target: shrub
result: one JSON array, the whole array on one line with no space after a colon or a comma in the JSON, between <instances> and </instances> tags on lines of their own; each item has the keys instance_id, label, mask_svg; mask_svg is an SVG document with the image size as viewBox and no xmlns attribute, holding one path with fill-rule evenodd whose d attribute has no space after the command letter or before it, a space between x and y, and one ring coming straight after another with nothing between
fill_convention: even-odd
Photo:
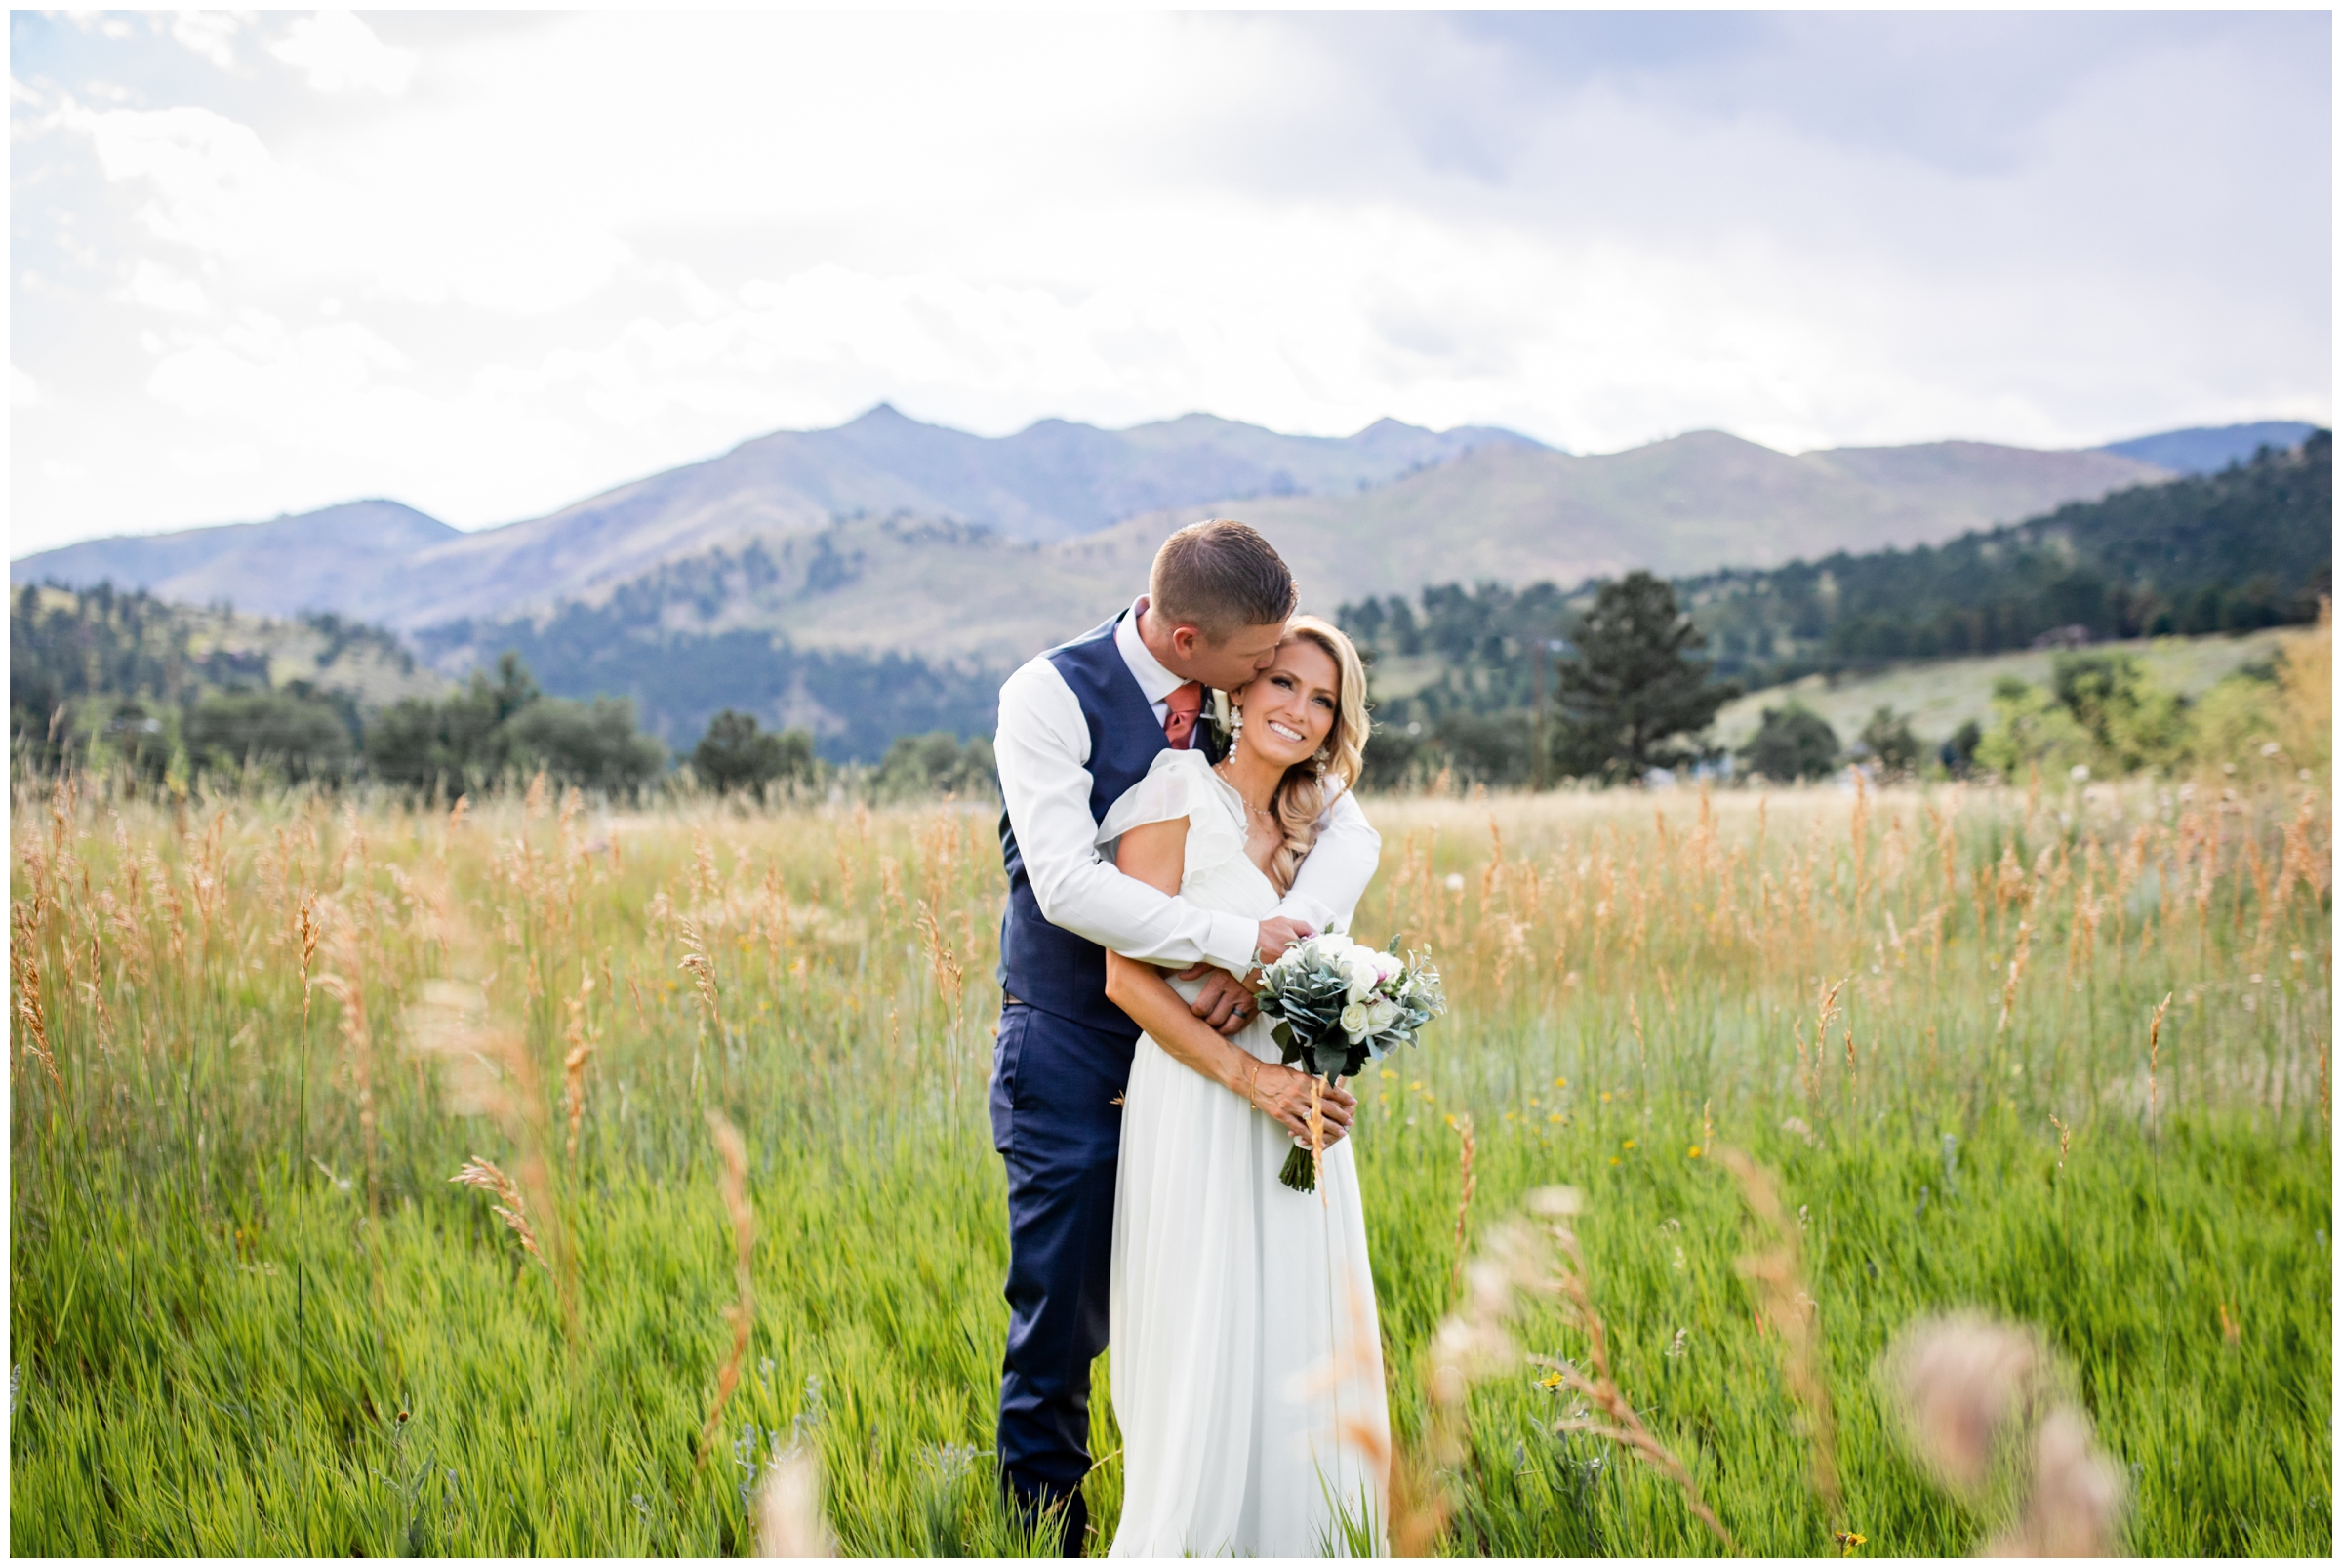
<instances>
[{"instance_id":1,"label":"shrub","mask_svg":"<svg viewBox=\"0 0 2342 1568\"><path fill-rule=\"evenodd\" d=\"M1922 751L1921 745L1912 729L1908 716L1898 716L1888 705L1880 705L1875 710L1859 735L1857 744L1861 750L1876 758L1888 774L1908 774L1917 770Z\"/></svg>"},{"instance_id":2,"label":"shrub","mask_svg":"<svg viewBox=\"0 0 2342 1568\"><path fill-rule=\"evenodd\" d=\"M1362 791L1391 791L1418 783L1433 759L1433 749L1419 733L1411 734L1404 728L1393 724L1375 724L1363 752L1363 765L1358 786Z\"/></svg>"},{"instance_id":3,"label":"shrub","mask_svg":"<svg viewBox=\"0 0 2342 1568\"><path fill-rule=\"evenodd\" d=\"M884 799L945 793L971 795L998 788L991 742L980 735L963 743L949 731L938 731L919 736L899 736L888 749L871 782L874 792Z\"/></svg>"},{"instance_id":4,"label":"shrub","mask_svg":"<svg viewBox=\"0 0 2342 1568\"><path fill-rule=\"evenodd\" d=\"M1970 771L1983 734L1982 726L1971 719L1963 722L1938 749L1938 759L1947 772L1958 778L1965 778Z\"/></svg>"},{"instance_id":5,"label":"shrub","mask_svg":"<svg viewBox=\"0 0 2342 1568\"><path fill-rule=\"evenodd\" d=\"M2157 684L2137 658L2125 653L2064 654L2054 662L2051 687L2058 701L2089 736L2099 755L2096 760L2100 771L2127 774L2145 766L2167 766L2177 761L2186 748L2188 723L2181 698Z\"/></svg>"},{"instance_id":6,"label":"shrub","mask_svg":"<svg viewBox=\"0 0 2342 1568\"><path fill-rule=\"evenodd\" d=\"M558 784L618 793L633 793L656 777L666 763L666 750L656 740L637 732L631 699L598 697L590 703L541 697L516 712L505 725L512 765L524 774L542 768Z\"/></svg>"},{"instance_id":7,"label":"shrub","mask_svg":"<svg viewBox=\"0 0 2342 1568\"><path fill-rule=\"evenodd\" d=\"M295 780L338 780L347 773L354 753L349 735L335 707L326 703L285 692L252 690L211 693L199 701L186 715L182 734L189 755L199 765L219 771L236 771L249 764L266 764Z\"/></svg>"},{"instance_id":8,"label":"shrub","mask_svg":"<svg viewBox=\"0 0 2342 1568\"><path fill-rule=\"evenodd\" d=\"M1814 779L1826 776L1837 766L1841 745L1834 729L1818 714L1794 702L1782 707L1763 709L1758 730L1738 755L1743 765L1767 778L1783 780Z\"/></svg>"},{"instance_id":9,"label":"shrub","mask_svg":"<svg viewBox=\"0 0 2342 1568\"><path fill-rule=\"evenodd\" d=\"M2030 766L2058 772L2096 760L2092 739L2052 692L2009 675L1997 681L1993 697L1994 722L1976 744L1974 762L2013 781Z\"/></svg>"},{"instance_id":10,"label":"shrub","mask_svg":"<svg viewBox=\"0 0 2342 1568\"><path fill-rule=\"evenodd\" d=\"M1530 779L1532 764L1532 735L1528 715L1517 711L1484 714L1458 711L1447 714L1436 723L1437 742L1466 778L1496 787L1524 784Z\"/></svg>"}]
</instances>

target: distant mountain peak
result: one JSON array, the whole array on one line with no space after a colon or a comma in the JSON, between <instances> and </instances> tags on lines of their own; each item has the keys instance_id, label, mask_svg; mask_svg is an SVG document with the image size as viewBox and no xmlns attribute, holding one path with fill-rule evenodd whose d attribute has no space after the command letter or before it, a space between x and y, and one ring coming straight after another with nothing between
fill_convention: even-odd
<instances>
[{"instance_id":1,"label":"distant mountain peak","mask_svg":"<svg viewBox=\"0 0 2342 1568\"><path fill-rule=\"evenodd\" d=\"M2203 474L2217 472L2233 462L2245 462L2263 445L2283 449L2297 447L2317 426L2298 421L2266 421L2236 424L2169 430L2107 445L2103 450L2182 473Z\"/></svg>"}]
</instances>

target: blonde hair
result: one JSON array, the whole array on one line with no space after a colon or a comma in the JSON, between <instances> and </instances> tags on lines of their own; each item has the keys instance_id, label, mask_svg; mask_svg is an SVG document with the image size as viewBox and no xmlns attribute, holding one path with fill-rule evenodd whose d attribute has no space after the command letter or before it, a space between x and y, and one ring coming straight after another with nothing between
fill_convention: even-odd
<instances>
[{"instance_id":1,"label":"blonde hair","mask_svg":"<svg viewBox=\"0 0 2342 1568\"><path fill-rule=\"evenodd\" d=\"M1362 751L1369 732L1364 665L1352 642L1335 624L1307 614L1292 617L1280 647L1300 639L1312 642L1323 649L1336 663L1339 683L1334 723L1318 752L1288 769L1272 795L1271 809L1283 835L1283 843L1273 855L1267 872L1279 894L1289 891L1300 864L1313 845L1317 823L1336 787L1353 788L1362 769Z\"/></svg>"}]
</instances>

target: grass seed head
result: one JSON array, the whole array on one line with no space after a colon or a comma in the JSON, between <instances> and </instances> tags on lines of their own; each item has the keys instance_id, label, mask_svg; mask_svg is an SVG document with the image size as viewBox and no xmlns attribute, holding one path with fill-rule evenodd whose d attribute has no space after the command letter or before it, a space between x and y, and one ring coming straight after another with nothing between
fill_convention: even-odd
<instances>
[{"instance_id":1,"label":"grass seed head","mask_svg":"<svg viewBox=\"0 0 2342 1568\"><path fill-rule=\"evenodd\" d=\"M464 1186L490 1193L500 1201L494 1211L517 1236L526 1254L548 1271L550 1266L540 1248L527 1213L526 1202L517 1184L490 1160L474 1155L450 1180L451 1184Z\"/></svg>"},{"instance_id":2,"label":"grass seed head","mask_svg":"<svg viewBox=\"0 0 2342 1568\"><path fill-rule=\"evenodd\" d=\"M2042 1420L2034 1437L2027 1502L2014 1529L1995 1539L1983 1554L1995 1556L2052 1557L2107 1556L2117 1552L2125 1499L2122 1471L2094 1446L2089 1420L2072 1405L2059 1405Z\"/></svg>"},{"instance_id":3,"label":"grass seed head","mask_svg":"<svg viewBox=\"0 0 2342 1568\"><path fill-rule=\"evenodd\" d=\"M813 1558L831 1556L828 1533L822 1514L820 1466L816 1456L804 1448L794 1448L771 1462L756 1495L754 1529L755 1554L763 1557Z\"/></svg>"},{"instance_id":4,"label":"grass seed head","mask_svg":"<svg viewBox=\"0 0 2342 1568\"><path fill-rule=\"evenodd\" d=\"M1885 1370L1904 1433L1918 1455L1951 1490L1972 1499L1981 1495L1991 1477L1996 1458L2013 1429L2021 1426L2040 1392L2047 1351L2037 1331L1993 1320L1979 1313L1965 1312L1922 1320L1907 1328L1887 1353Z\"/></svg>"}]
</instances>

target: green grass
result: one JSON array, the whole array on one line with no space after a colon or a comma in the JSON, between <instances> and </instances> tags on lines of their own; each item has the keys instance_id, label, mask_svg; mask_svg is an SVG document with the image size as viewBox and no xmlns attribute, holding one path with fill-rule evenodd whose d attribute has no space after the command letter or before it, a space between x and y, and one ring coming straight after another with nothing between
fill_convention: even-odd
<instances>
[{"instance_id":1,"label":"green grass","mask_svg":"<svg viewBox=\"0 0 2342 1568\"><path fill-rule=\"evenodd\" d=\"M673 815L557 829L505 808L453 832L442 819L293 802L234 810L207 851L208 819L84 811L60 832L20 799L13 885L20 953L37 965L60 1081L17 1041L11 1148L11 1549L23 1554L713 1554L747 1548L746 1487L777 1447L814 1447L839 1549L856 1554L1017 1554L1036 1542L997 1506L989 1448L1004 1320L1005 1185L983 1113L989 926L997 893L977 813ZM1932 951L1916 933L1944 895L1927 796L1871 801L1858 904L1846 801L1818 792L1722 800L1705 830L1689 798L1609 797L1381 805L1386 867L1360 927L1434 941L1460 1005L1420 1049L1363 1085L1358 1148L1398 1437L1413 1452L1426 1432L1427 1344L1454 1298L1460 1113L1478 1129L1468 1246L1539 1186L1570 1183L1619 1383L1749 1552L1815 1555L1852 1529L1870 1553L1967 1553L2003 1522L1935 1491L1889 1431L1878 1355L1916 1315L1969 1305L2038 1325L2058 1350L2134 1497L2124 1544L2140 1554L2324 1554L2330 1550L2331 1163L2321 1049L2331 1000L2325 892L2295 887L2265 940L2242 833L2273 870L2291 802L2271 796L2232 822L2202 913L2181 857L2197 824L2136 791L2111 804L1971 794L1953 820L1958 896ZM1525 1367L1475 1387L1443 1551L1462 1554L1703 1554L1716 1549L1670 1485L1621 1452L1549 1431L1561 1412ZM1835 1403L1844 1505L1835 1519L1806 1487L1809 1445L1736 1265L1754 1234L1714 1144L1742 1146L1777 1174L1800 1232ZM464 1098L453 1059L417 1050L401 1012L443 974L483 977L542 1085L503 1118ZM729 1342L733 1241L701 1111L714 1106L747 1134L755 1321L742 1380L703 1467L697 1441ZM293 909L305 890L333 898L316 968L364 974L375 1145L361 1131L356 1052L322 991L303 1025ZM531 1263L482 1196L446 1180L473 1152L515 1170L536 1147L548 1175L529 1200L555 1266ZM2017 913L1973 893L2006 850L2032 867L2030 963L2006 1027L1998 1023ZM1816 977L1849 975L1850 1075L1836 1031L1818 1076L1793 1052ZM565 1152L560 1065L583 960L594 1050L576 1158ZM1101 1363L1089 1495L1102 1551L1121 1490ZM711 1024L678 970L685 917L708 940L724 1013ZM1523 1350L1581 1355L1581 1331L1538 1306L1516 1327ZM2172 1003L2147 1106L2145 1017L2165 989ZM2090 954L2072 947L2084 892L2108 903ZM2144 826L2150 851L2119 889L2120 847ZM929 956L921 904L953 952ZM2077 1129L2061 1170L2051 1112Z\"/></svg>"},{"instance_id":2,"label":"green grass","mask_svg":"<svg viewBox=\"0 0 2342 1568\"><path fill-rule=\"evenodd\" d=\"M1878 707L1884 705L1911 719L1915 733L1930 745L1947 740L1966 721L1991 726L1993 687L1999 679L2012 676L2035 685L2048 685L2056 654L2048 651L2021 651L1981 656L1907 663L1873 673L1835 678L1819 675L1749 694L1719 709L1712 732L1719 744L1738 748L1756 733L1763 709L1796 701L1823 716L1846 743L1856 737ZM2129 653L2138 657L2160 686L2197 698L2228 675L2254 662L2271 660L2298 631L2278 628L2232 636L2165 637L2105 643L2093 651Z\"/></svg>"}]
</instances>

